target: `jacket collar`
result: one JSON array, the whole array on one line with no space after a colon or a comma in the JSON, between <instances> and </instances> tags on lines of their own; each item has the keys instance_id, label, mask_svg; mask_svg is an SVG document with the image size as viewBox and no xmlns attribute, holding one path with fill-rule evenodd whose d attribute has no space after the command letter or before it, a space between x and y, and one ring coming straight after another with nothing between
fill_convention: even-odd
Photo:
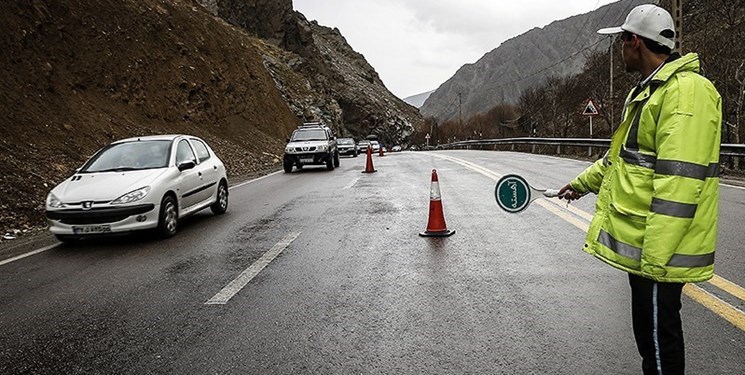
<instances>
[{"instance_id":1,"label":"jacket collar","mask_svg":"<svg viewBox=\"0 0 745 375\"><path fill-rule=\"evenodd\" d=\"M666 61L660 70L652 77L652 81L660 83L668 81L673 75L679 72L684 72L688 71L696 73L700 72L699 56L695 53L689 53L683 56L681 56L674 52Z\"/></svg>"}]
</instances>

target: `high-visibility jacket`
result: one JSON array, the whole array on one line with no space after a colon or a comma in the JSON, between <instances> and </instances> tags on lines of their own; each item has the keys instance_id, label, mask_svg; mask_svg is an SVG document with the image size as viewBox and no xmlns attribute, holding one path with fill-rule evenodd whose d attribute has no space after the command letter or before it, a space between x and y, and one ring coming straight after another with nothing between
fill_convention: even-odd
<instances>
[{"instance_id":1,"label":"high-visibility jacket","mask_svg":"<svg viewBox=\"0 0 745 375\"><path fill-rule=\"evenodd\" d=\"M595 212L583 249L612 266L636 275L663 282L698 282L710 279L713 275L718 212L719 158L722 115L721 97L711 82L698 74L700 69L698 55L692 53L676 59L670 58L642 90L632 90L627 99L622 122L612 138L610 149L604 158L597 161L570 183L574 190L581 193L593 192L598 194Z\"/></svg>"}]
</instances>

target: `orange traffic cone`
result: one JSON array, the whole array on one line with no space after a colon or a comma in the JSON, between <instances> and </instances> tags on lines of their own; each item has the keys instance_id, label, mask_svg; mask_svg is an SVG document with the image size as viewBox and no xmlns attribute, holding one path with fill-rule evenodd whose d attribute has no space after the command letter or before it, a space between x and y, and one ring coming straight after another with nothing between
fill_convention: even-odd
<instances>
[{"instance_id":1,"label":"orange traffic cone","mask_svg":"<svg viewBox=\"0 0 745 375\"><path fill-rule=\"evenodd\" d=\"M377 156L381 157L385 156L384 153L384 149L382 148L384 148L382 144L380 144L379 149L379 155Z\"/></svg>"},{"instance_id":2,"label":"orange traffic cone","mask_svg":"<svg viewBox=\"0 0 745 375\"><path fill-rule=\"evenodd\" d=\"M445 222L437 173L434 168L432 171L430 195L429 218L427 228L425 232L419 233L420 236L425 237L446 237L455 233L455 230L448 230Z\"/></svg>"},{"instance_id":3,"label":"orange traffic cone","mask_svg":"<svg viewBox=\"0 0 745 375\"><path fill-rule=\"evenodd\" d=\"M369 144L366 151L367 155L366 168L362 173L372 173L376 172L373 165L372 156L372 149L370 145Z\"/></svg>"}]
</instances>

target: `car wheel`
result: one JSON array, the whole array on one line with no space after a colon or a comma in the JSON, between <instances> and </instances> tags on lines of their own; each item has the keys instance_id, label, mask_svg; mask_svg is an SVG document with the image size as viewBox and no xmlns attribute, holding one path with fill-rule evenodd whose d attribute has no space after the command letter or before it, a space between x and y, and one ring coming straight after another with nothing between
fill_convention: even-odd
<instances>
[{"instance_id":1,"label":"car wheel","mask_svg":"<svg viewBox=\"0 0 745 375\"><path fill-rule=\"evenodd\" d=\"M293 166L292 163L286 160L283 163L283 167L285 172L287 173L291 173L292 171Z\"/></svg>"},{"instance_id":2,"label":"car wheel","mask_svg":"<svg viewBox=\"0 0 745 375\"><path fill-rule=\"evenodd\" d=\"M225 213L228 207L228 190L227 186L224 182L220 182L217 192L217 197L215 202L210 207L212 212L216 215L220 215Z\"/></svg>"},{"instance_id":3,"label":"car wheel","mask_svg":"<svg viewBox=\"0 0 745 375\"><path fill-rule=\"evenodd\" d=\"M331 154L328 154L326 164L327 170L334 170L334 164L333 155Z\"/></svg>"},{"instance_id":4,"label":"car wheel","mask_svg":"<svg viewBox=\"0 0 745 375\"><path fill-rule=\"evenodd\" d=\"M176 234L178 227L178 210L175 199L170 195L164 197L161 203L158 224L158 230L160 235L164 238L172 237Z\"/></svg>"},{"instance_id":5,"label":"car wheel","mask_svg":"<svg viewBox=\"0 0 745 375\"><path fill-rule=\"evenodd\" d=\"M339 154L340 153L336 152L334 154L334 167L339 167L340 165L340 159Z\"/></svg>"}]
</instances>

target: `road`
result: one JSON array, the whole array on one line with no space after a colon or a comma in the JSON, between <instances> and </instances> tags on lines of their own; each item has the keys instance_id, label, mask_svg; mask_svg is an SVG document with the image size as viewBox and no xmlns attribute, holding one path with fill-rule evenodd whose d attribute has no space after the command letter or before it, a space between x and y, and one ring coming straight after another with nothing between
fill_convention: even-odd
<instances>
[{"instance_id":1,"label":"road","mask_svg":"<svg viewBox=\"0 0 745 375\"><path fill-rule=\"evenodd\" d=\"M465 150L390 154L374 158L376 173L364 174L365 157L343 158L338 169L309 168L290 174L278 173L231 187L229 213L213 217L208 211L185 220L176 237L162 241L146 235L119 237L72 246L55 246L32 255L0 262L0 374L10 374L639 374L640 362L631 331L628 277L581 251L595 200L590 195L571 205L541 198L520 215L500 212L492 195L495 183L502 174L519 173L536 187L559 188L589 163L540 155ZM744 374L745 370L745 266L743 220L745 188L721 186L720 230L715 281L687 287L683 303L687 369L690 374ZM431 169L437 169L447 225L457 233L449 238L421 238L427 223Z\"/></svg>"}]
</instances>

